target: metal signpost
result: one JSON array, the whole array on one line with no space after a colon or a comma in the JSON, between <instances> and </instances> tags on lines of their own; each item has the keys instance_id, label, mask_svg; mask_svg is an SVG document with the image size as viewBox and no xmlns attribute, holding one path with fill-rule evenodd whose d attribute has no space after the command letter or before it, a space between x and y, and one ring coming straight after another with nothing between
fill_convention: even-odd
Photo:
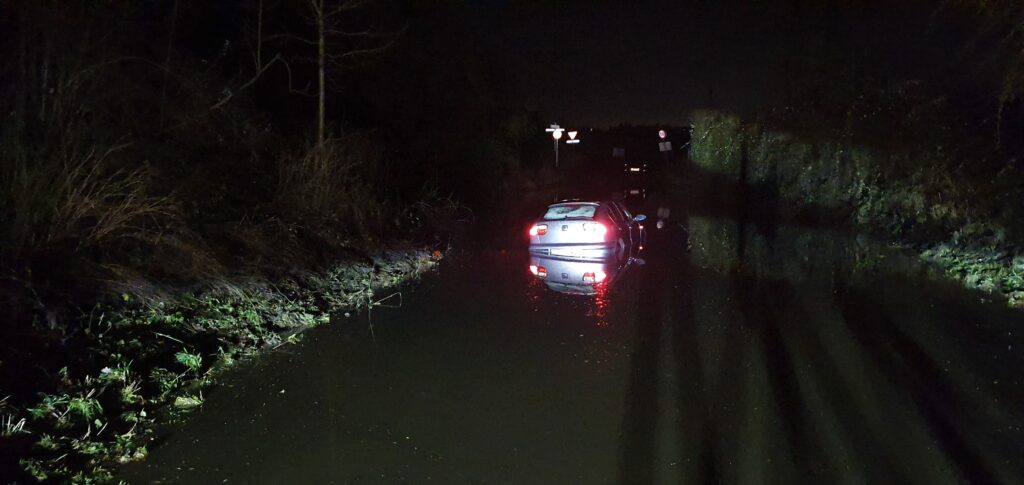
<instances>
[{"instance_id":1,"label":"metal signpost","mask_svg":"<svg viewBox=\"0 0 1024 485\"><path fill-rule=\"evenodd\" d=\"M666 130L662 129L658 131L659 142L658 144L659 150L663 155L665 165L666 169L670 163L671 165L671 155L672 147L671 142L667 140L667 134Z\"/></svg>"},{"instance_id":2,"label":"metal signpost","mask_svg":"<svg viewBox=\"0 0 1024 485\"><path fill-rule=\"evenodd\" d=\"M557 124L553 124L544 131L551 132L554 143L555 164L555 168L558 168L559 163L558 156L558 141L561 137L564 130Z\"/></svg>"}]
</instances>

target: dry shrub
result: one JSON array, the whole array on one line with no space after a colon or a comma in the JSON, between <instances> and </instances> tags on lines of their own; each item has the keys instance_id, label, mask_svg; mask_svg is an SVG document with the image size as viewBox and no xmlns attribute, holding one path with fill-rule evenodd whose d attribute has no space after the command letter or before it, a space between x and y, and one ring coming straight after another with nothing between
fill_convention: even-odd
<instances>
[{"instance_id":1,"label":"dry shrub","mask_svg":"<svg viewBox=\"0 0 1024 485\"><path fill-rule=\"evenodd\" d=\"M285 158L280 165L280 182L276 201L285 211L312 220L325 220L351 224L358 233L364 234L381 220L383 206L373 190L376 172L382 156L382 149L364 133L354 133L327 140L295 156Z\"/></svg>"},{"instance_id":2,"label":"dry shrub","mask_svg":"<svg viewBox=\"0 0 1024 485\"><path fill-rule=\"evenodd\" d=\"M145 168L127 169L113 167L112 158L123 146L114 146L103 150L93 147L86 150L54 150L41 160L13 157L0 163L0 172L7 210L2 231L4 246L20 250L45 247L70 243L76 247L89 246L124 238L142 238L162 221L173 216L176 210L168 197L152 197L147 194L147 172Z\"/></svg>"}]
</instances>

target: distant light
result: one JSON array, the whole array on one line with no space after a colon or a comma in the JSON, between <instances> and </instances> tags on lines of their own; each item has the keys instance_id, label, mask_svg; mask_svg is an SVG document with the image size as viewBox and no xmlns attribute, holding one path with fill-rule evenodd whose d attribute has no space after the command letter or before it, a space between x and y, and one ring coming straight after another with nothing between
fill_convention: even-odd
<instances>
[{"instance_id":1,"label":"distant light","mask_svg":"<svg viewBox=\"0 0 1024 485\"><path fill-rule=\"evenodd\" d=\"M667 136L667 134L665 130L659 130L658 133L659 138L661 139L665 139Z\"/></svg>"}]
</instances>

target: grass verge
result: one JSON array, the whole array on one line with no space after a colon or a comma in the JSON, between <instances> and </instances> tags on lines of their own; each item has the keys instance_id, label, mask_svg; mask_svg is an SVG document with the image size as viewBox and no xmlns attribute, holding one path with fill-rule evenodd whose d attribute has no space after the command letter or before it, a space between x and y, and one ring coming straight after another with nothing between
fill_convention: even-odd
<instances>
[{"instance_id":1,"label":"grass verge","mask_svg":"<svg viewBox=\"0 0 1024 485\"><path fill-rule=\"evenodd\" d=\"M852 105L839 124L800 110L767 113L749 120L711 110L694 114L690 156L698 172L724 186L744 189L747 207L779 217L822 223L847 223L915 248L926 261L968 287L1006 297L1010 306L1024 308L1024 247L1021 243L1020 205L1024 177L1013 167L971 158L976 152L947 129L936 129L943 115L933 114L914 122L915 105L900 93L900 102L874 102L908 116L877 119L857 115L869 107Z\"/></svg>"},{"instance_id":2,"label":"grass verge","mask_svg":"<svg viewBox=\"0 0 1024 485\"><path fill-rule=\"evenodd\" d=\"M72 322L79 331L69 339L73 349L64 346L62 355L39 358L26 349L19 371L27 385L0 400L0 422L3 426L5 466L17 466L37 480L85 483L112 481L114 468L119 464L145 458L155 421L180 415L203 405L202 389L215 381L218 371L260 351L296 342L304 329L328 323L332 313L344 309L356 310L374 305L380 290L414 279L434 266L442 254L407 247L390 249L372 257L343 261L322 272L297 275L273 281L225 284L183 293L165 300L141 300L125 293L119 301L95 306ZM64 364L53 373L42 361Z\"/></svg>"}]
</instances>

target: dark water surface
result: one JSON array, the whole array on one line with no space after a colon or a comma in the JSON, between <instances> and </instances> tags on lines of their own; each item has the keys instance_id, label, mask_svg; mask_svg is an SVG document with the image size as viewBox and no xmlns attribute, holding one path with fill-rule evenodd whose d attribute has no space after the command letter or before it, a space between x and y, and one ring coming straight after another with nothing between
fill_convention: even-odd
<instances>
[{"instance_id":1,"label":"dark water surface","mask_svg":"<svg viewBox=\"0 0 1024 485\"><path fill-rule=\"evenodd\" d=\"M1023 316L984 296L929 276L912 258L861 237L800 227L747 225L722 217L702 217L677 207L663 230L655 231L641 256L647 264L631 266L611 287L595 296L563 295L546 288L527 271L529 259L517 238L468 245L419 282L402 290L402 308L374 310L375 344L367 330L367 315L339 316L334 324L310 330L301 344L284 347L229 375L208 394L204 407L152 447L149 459L123 468L123 478L135 483L506 483L510 484L619 483L1022 483L1024 476Z\"/></svg>"}]
</instances>

